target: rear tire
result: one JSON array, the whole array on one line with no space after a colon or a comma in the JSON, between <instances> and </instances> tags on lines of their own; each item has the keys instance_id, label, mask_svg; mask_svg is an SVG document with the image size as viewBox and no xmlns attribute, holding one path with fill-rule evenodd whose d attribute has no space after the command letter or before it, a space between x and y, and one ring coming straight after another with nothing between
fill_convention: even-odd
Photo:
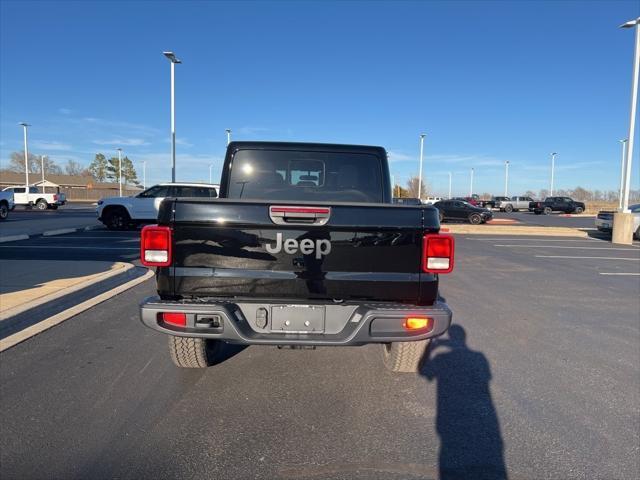
<instances>
[{"instance_id":1,"label":"rear tire","mask_svg":"<svg viewBox=\"0 0 640 480\"><path fill-rule=\"evenodd\" d=\"M423 341L401 342L395 342L382 345L383 349L383 357L384 363L387 369L394 372L411 373L419 372L420 367L426 355L426 352L431 340L421 340Z\"/></svg>"},{"instance_id":2,"label":"rear tire","mask_svg":"<svg viewBox=\"0 0 640 480\"><path fill-rule=\"evenodd\" d=\"M550 215L552 212L552 208L550 207L546 207L544 208L542 213L544 213L546 215Z\"/></svg>"},{"instance_id":3,"label":"rear tire","mask_svg":"<svg viewBox=\"0 0 640 480\"><path fill-rule=\"evenodd\" d=\"M442 223L444 222L444 214L441 212L439 212L439 222Z\"/></svg>"},{"instance_id":4,"label":"rear tire","mask_svg":"<svg viewBox=\"0 0 640 480\"><path fill-rule=\"evenodd\" d=\"M9 211L8 205L4 202L0 204L0 221L3 220L4 220L8 217Z\"/></svg>"},{"instance_id":5,"label":"rear tire","mask_svg":"<svg viewBox=\"0 0 640 480\"><path fill-rule=\"evenodd\" d=\"M504 210L506 213L510 213L514 210L512 205L508 204L505 208Z\"/></svg>"},{"instance_id":6,"label":"rear tire","mask_svg":"<svg viewBox=\"0 0 640 480\"><path fill-rule=\"evenodd\" d=\"M46 210L48 207L48 203L43 199L39 199L38 201L37 199L36 205L35 205L38 210Z\"/></svg>"},{"instance_id":7,"label":"rear tire","mask_svg":"<svg viewBox=\"0 0 640 480\"><path fill-rule=\"evenodd\" d=\"M478 225L482 223L482 218L480 214L471 214L469 217L469 222L474 225Z\"/></svg>"},{"instance_id":8,"label":"rear tire","mask_svg":"<svg viewBox=\"0 0 640 480\"><path fill-rule=\"evenodd\" d=\"M128 214L125 209L121 208L112 208L106 213L104 222L109 230L126 230L129 226L131 220Z\"/></svg>"},{"instance_id":9,"label":"rear tire","mask_svg":"<svg viewBox=\"0 0 640 480\"><path fill-rule=\"evenodd\" d=\"M222 342L214 340L199 338L169 336L169 351L172 361L177 367L184 368L205 368L214 365L216 358L221 350L222 346Z\"/></svg>"},{"instance_id":10,"label":"rear tire","mask_svg":"<svg viewBox=\"0 0 640 480\"><path fill-rule=\"evenodd\" d=\"M582 207L576 207L575 212L576 214L580 214L584 212L584 208Z\"/></svg>"}]
</instances>

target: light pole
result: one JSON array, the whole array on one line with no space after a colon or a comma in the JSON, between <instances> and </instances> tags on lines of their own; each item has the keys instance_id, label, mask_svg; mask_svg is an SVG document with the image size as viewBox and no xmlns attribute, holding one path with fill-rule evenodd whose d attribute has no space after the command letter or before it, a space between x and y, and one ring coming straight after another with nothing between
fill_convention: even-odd
<instances>
[{"instance_id":1,"label":"light pole","mask_svg":"<svg viewBox=\"0 0 640 480\"><path fill-rule=\"evenodd\" d=\"M473 195L473 190L474 172L474 168L471 168L470 175L470 192L469 196L472 197Z\"/></svg>"},{"instance_id":2,"label":"light pole","mask_svg":"<svg viewBox=\"0 0 640 480\"><path fill-rule=\"evenodd\" d=\"M395 175L393 175L391 176L392 190L392 197L396 196L395 195Z\"/></svg>"},{"instance_id":3,"label":"light pole","mask_svg":"<svg viewBox=\"0 0 640 480\"><path fill-rule=\"evenodd\" d=\"M231 129L227 129L225 130L227 137L227 145L229 145L231 141L231 134L232 130Z\"/></svg>"},{"instance_id":4,"label":"light pole","mask_svg":"<svg viewBox=\"0 0 640 480\"><path fill-rule=\"evenodd\" d=\"M508 195L508 187L509 167L509 161L505 161L505 191L504 196L507 197Z\"/></svg>"},{"instance_id":5,"label":"light pole","mask_svg":"<svg viewBox=\"0 0 640 480\"><path fill-rule=\"evenodd\" d=\"M45 182L44 163L44 155L41 155L41 167L42 185L42 192L44 195L45 191Z\"/></svg>"},{"instance_id":6,"label":"light pole","mask_svg":"<svg viewBox=\"0 0 640 480\"><path fill-rule=\"evenodd\" d=\"M146 190L146 160L143 160L143 190Z\"/></svg>"},{"instance_id":7,"label":"light pole","mask_svg":"<svg viewBox=\"0 0 640 480\"><path fill-rule=\"evenodd\" d=\"M121 156L122 149L121 148L117 148L119 161L118 166L119 174L118 172L119 182L119 196L122 197L122 172L121 165L122 161Z\"/></svg>"},{"instance_id":8,"label":"light pole","mask_svg":"<svg viewBox=\"0 0 640 480\"><path fill-rule=\"evenodd\" d=\"M623 194L625 179L625 163L626 157L625 159L626 147L627 139L623 139L619 141L622 145L622 149L621 172L620 180L619 197L619 210L622 211L623 199Z\"/></svg>"},{"instance_id":9,"label":"light pole","mask_svg":"<svg viewBox=\"0 0 640 480\"><path fill-rule=\"evenodd\" d=\"M449 191L448 198L451 199L452 197L452 172L448 172L449 178Z\"/></svg>"},{"instance_id":10,"label":"light pole","mask_svg":"<svg viewBox=\"0 0 640 480\"><path fill-rule=\"evenodd\" d=\"M27 128L32 125L23 122L18 125L23 126L24 142L24 147L25 169L25 193L29 194L29 178L28 157L27 134Z\"/></svg>"},{"instance_id":11,"label":"light pole","mask_svg":"<svg viewBox=\"0 0 640 480\"><path fill-rule=\"evenodd\" d=\"M169 59L171 63L171 140L172 162L172 182L176 182L176 163L175 159L176 145L175 120L175 65L182 63L175 55L173 52L162 52L168 60Z\"/></svg>"},{"instance_id":12,"label":"light pole","mask_svg":"<svg viewBox=\"0 0 640 480\"><path fill-rule=\"evenodd\" d=\"M209 167L209 183L212 184L212 170L213 164L210 164Z\"/></svg>"},{"instance_id":13,"label":"light pole","mask_svg":"<svg viewBox=\"0 0 640 480\"><path fill-rule=\"evenodd\" d=\"M629 212L629 196L631 176L631 170L635 129L635 122L638 92L638 85L640 66L640 17L621 25L621 28L635 28L635 41L634 58L632 80L631 99L630 114L628 140L626 151L626 169L622 207L622 211Z\"/></svg>"},{"instance_id":14,"label":"light pole","mask_svg":"<svg viewBox=\"0 0 640 480\"><path fill-rule=\"evenodd\" d=\"M551 153L551 169L550 190L550 196L553 196L554 184L554 178L555 162L555 158L557 154L558 153L555 152Z\"/></svg>"},{"instance_id":15,"label":"light pole","mask_svg":"<svg viewBox=\"0 0 640 480\"><path fill-rule=\"evenodd\" d=\"M421 199L422 174L423 166L423 156L424 142L424 138L427 134L420 134L420 149L419 170L418 195L418 198Z\"/></svg>"}]
</instances>

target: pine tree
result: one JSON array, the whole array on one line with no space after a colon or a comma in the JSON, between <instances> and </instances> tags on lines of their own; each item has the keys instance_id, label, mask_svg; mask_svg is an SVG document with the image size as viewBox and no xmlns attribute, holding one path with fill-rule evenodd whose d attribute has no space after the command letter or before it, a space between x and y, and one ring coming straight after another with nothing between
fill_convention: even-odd
<instances>
[{"instance_id":1,"label":"pine tree","mask_svg":"<svg viewBox=\"0 0 640 480\"><path fill-rule=\"evenodd\" d=\"M105 157L102 153L97 153L94 159L89 167L89 171L95 180L99 182L104 182L107 177L107 161Z\"/></svg>"}]
</instances>

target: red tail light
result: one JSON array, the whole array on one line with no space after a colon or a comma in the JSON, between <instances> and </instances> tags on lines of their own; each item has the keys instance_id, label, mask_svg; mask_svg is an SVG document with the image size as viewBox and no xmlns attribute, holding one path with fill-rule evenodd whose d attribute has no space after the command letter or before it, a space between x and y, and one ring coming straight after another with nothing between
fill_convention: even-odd
<instances>
[{"instance_id":1,"label":"red tail light","mask_svg":"<svg viewBox=\"0 0 640 480\"><path fill-rule=\"evenodd\" d=\"M151 225L143 227L141 234L140 255L142 265L147 266L167 266L171 265L172 259L172 252L171 248L172 242L172 232L170 228L165 226Z\"/></svg>"},{"instance_id":2,"label":"red tail light","mask_svg":"<svg viewBox=\"0 0 640 480\"><path fill-rule=\"evenodd\" d=\"M422 268L424 272L431 273L449 273L453 270L454 262L454 254L455 246L454 237L450 235L436 234L428 234L423 237L423 261Z\"/></svg>"},{"instance_id":3,"label":"red tail light","mask_svg":"<svg viewBox=\"0 0 640 480\"><path fill-rule=\"evenodd\" d=\"M58 195L56 194L53 195L53 200L56 201L58 201Z\"/></svg>"},{"instance_id":4,"label":"red tail light","mask_svg":"<svg viewBox=\"0 0 640 480\"><path fill-rule=\"evenodd\" d=\"M186 313L162 312L159 316L163 322L169 324L177 326L186 327Z\"/></svg>"}]
</instances>

